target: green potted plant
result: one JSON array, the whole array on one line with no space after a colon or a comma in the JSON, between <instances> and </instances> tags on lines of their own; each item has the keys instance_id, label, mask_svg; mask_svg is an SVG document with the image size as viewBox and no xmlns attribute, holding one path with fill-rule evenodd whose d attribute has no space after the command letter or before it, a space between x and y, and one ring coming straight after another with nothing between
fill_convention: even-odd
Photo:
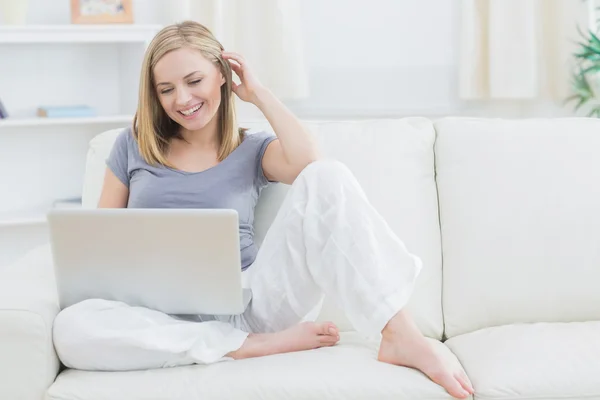
<instances>
[{"instance_id":1,"label":"green potted plant","mask_svg":"<svg viewBox=\"0 0 600 400\"><path fill-rule=\"evenodd\" d=\"M586 34L580 30L583 41L578 42L578 50L574 55L577 64L575 70L572 75L572 89L574 94L567 99L567 102L576 102L575 107L575 111L584 110L589 117L596 117L600 118L600 44L599 31L594 32L592 29L588 29ZM595 25L600 26L600 17ZM600 7L596 7L596 11L600 12Z\"/></svg>"}]
</instances>

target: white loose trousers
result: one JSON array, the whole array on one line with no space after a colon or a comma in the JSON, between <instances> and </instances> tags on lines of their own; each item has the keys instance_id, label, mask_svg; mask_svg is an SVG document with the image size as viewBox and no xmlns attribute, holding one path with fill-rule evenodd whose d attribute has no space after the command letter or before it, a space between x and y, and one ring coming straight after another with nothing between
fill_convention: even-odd
<instances>
[{"instance_id":1,"label":"white loose trousers","mask_svg":"<svg viewBox=\"0 0 600 400\"><path fill-rule=\"evenodd\" d=\"M392 231L382 217L369 202L359 184L346 166L336 161L316 161L305 168L292 185L258 252L255 262L243 273L243 284L252 290L253 298L245 313L235 316L175 316L118 302L95 299L87 300L62 310L56 318L54 325L54 344L60 359L67 367L86 370L105 370L116 371L157 368L193 364L206 364L230 359L225 355L240 348L249 333L263 333L283 330L313 315L326 294L344 311L356 330L367 335L379 334L390 319L407 304L422 266L420 259L408 252L406 246Z\"/></svg>"}]
</instances>

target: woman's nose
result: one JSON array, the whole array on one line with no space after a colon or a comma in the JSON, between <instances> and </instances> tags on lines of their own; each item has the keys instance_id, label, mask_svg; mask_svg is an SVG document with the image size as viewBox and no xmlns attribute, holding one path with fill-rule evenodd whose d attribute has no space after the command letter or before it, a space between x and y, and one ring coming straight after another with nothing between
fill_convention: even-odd
<instances>
[{"instance_id":1,"label":"woman's nose","mask_svg":"<svg viewBox=\"0 0 600 400\"><path fill-rule=\"evenodd\" d=\"M177 97L176 101L179 106L185 106L191 99L191 94L187 89L183 88L177 90Z\"/></svg>"}]
</instances>

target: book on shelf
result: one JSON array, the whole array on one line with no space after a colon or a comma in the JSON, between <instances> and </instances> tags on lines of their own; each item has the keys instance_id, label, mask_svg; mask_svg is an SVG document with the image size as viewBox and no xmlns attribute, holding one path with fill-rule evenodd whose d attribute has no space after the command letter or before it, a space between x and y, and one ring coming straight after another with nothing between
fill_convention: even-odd
<instances>
[{"instance_id":1,"label":"book on shelf","mask_svg":"<svg viewBox=\"0 0 600 400\"><path fill-rule=\"evenodd\" d=\"M96 113L94 109L88 106L84 105L76 105L74 106L42 106L38 108L37 113L37 117L48 118L60 118L83 117L95 117Z\"/></svg>"}]
</instances>

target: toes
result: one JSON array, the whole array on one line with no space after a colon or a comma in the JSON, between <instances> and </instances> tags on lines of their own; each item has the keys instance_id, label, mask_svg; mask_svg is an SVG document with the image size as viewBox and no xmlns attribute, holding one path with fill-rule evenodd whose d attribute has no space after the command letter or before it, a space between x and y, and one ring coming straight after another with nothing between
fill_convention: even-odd
<instances>
[{"instance_id":1,"label":"toes","mask_svg":"<svg viewBox=\"0 0 600 400\"><path fill-rule=\"evenodd\" d=\"M339 340L339 336L329 335L319 335L319 342L324 346L332 346L336 344Z\"/></svg>"},{"instance_id":2,"label":"toes","mask_svg":"<svg viewBox=\"0 0 600 400\"><path fill-rule=\"evenodd\" d=\"M326 322L328 323L323 323L320 328L319 334L332 336L334 337L339 336L339 331L336 325L330 322Z\"/></svg>"},{"instance_id":3,"label":"toes","mask_svg":"<svg viewBox=\"0 0 600 400\"><path fill-rule=\"evenodd\" d=\"M455 377L460 383L463 388L464 389L471 394L474 394L474 390L472 384L464 371L461 371L455 375Z\"/></svg>"},{"instance_id":4,"label":"toes","mask_svg":"<svg viewBox=\"0 0 600 400\"><path fill-rule=\"evenodd\" d=\"M466 398L471 394L466 390L464 389L459 381L450 374L445 374L442 376L436 377L439 379L433 379L439 384L443 387L453 396L457 398Z\"/></svg>"},{"instance_id":5,"label":"toes","mask_svg":"<svg viewBox=\"0 0 600 400\"><path fill-rule=\"evenodd\" d=\"M339 331L336 325L330 322L326 322L328 323L323 323L320 327L319 340L322 346L331 346L337 343L340 339L339 335Z\"/></svg>"}]
</instances>

